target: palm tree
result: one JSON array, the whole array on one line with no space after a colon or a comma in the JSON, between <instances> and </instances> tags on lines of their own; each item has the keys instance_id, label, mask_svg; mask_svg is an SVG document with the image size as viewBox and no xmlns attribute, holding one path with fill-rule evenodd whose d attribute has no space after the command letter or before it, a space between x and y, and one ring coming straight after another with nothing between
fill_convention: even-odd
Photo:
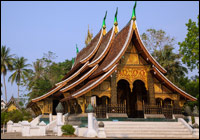
<instances>
[{"instance_id":1,"label":"palm tree","mask_svg":"<svg viewBox=\"0 0 200 140\"><path fill-rule=\"evenodd\" d=\"M13 67L14 73L10 76L8 80L10 81L10 79L12 84L14 81L17 83L18 87L18 103L19 101L19 87L21 83L22 80L26 81L25 80L25 79L28 75L28 73L32 70L30 69L25 69L29 66L31 66L30 64L26 64L27 61L28 60L23 57L17 57L13 63Z\"/></svg>"},{"instance_id":2,"label":"palm tree","mask_svg":"<svg viewBox=\"0 0 200 140\"><path fill-rule=\"evenodd\" d=\"M40 59L39 59L35 62L33 62L33 71L30 72L27 78L28 78L28 81L27 86L28 90L31 90L36 80L40 78L44 79L44 64L42 60Z\"/></svg>"},{"instance_id":3,"label":"palm tree","mask_svg":"<svg viewBox=\"0 0 200 140\"><path fill-rule=\"evenodd\" d=\"M13 66L12 62L13 58L13 55L10 55L10 48L5 47L7 46L2 46L1 49L1 74L3 74L4 85L5 91L5 101L7 104L7 95L6 88L5 77L7 73L8 70L12 70Z\"/></svg>"}]
</instances>

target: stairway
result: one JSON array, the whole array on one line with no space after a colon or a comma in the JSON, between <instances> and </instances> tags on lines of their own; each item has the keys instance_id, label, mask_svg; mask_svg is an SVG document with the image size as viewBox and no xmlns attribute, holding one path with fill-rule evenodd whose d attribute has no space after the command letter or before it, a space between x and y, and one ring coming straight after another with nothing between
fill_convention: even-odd
<instances>
[{"instance_id":1,"label":"stairway","mask_svg":"<svg viewBox=\"0 0 200 140\"><path fill-rule=\"evenodd\" d=\"M116 122L108 121L104 121L105 133L106 131L107 138L149 138L170 139L177 138L182 139L180 138L188 139L193 138L192 135L188 129L184 127L184 125L180 122L136 122L122 121Z\"/></svg>"},{"instance_id":2,"label":"stairway","mask_svg":"<svg viewBox=\"0 0 200 140\"><path fill-rule=\"evenodd\" d=\"M56 136L58 134L55 132L52 131L54 130L47 130L46 132L46 136Z\"/></svg>"},{"instance_id":3,"label":"stairway","mask_svg":"<svg viewBox=\"0 0 200 140\"><path fill-rule=\"evenodd\" d=\"M68 115L70 116L65 117L65 124L68 124L78 126L81 124L80 117L80 115L72 114Z\"/></svg>"}]
</instances>

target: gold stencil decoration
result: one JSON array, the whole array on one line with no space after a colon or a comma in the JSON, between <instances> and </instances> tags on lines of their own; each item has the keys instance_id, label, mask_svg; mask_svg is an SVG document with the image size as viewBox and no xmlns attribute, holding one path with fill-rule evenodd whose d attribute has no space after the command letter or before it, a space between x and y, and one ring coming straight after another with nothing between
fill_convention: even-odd
<instances>
[{"instance_id":1,"label":"gold stencil decoration","mask_svg":"<svg viewBox=\"0 0 200 140\"><path fill-rule=\"evenodd\" d=\"M122 79L124 79L128 81L131 87L133 85L134 81L139 80L143 81L147 90L148 90L147 79L147 68L143 67L124 67L123 69L119 70L118 69L117 76L117 82Z\"/></svg>"}]
</instances>

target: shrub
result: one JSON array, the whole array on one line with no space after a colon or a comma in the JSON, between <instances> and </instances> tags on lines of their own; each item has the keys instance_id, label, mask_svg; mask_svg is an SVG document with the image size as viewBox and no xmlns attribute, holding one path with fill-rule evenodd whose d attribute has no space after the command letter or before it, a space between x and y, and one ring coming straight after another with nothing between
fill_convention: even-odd
<instances>
[{"instance_id":1,"label":"shrub","mask_svg":"<svg viewBox=\"0 0 200 140\"><path fill-rule=\"evenodd\" d=\"M10 120L14 122L14 123L18 123L19 121L28 120L30 121L32 119L31 114L27 111L23 110L19 111L21 110L12 110L14 111L6 112L1 112L1 124L6 123Z\"/></svg>"},{"instance_id":2,"label":"shrub","mask_svg":"<svg viewBox=\"0 0 200 140\"><path fill-rule=\"evenodd\" d=\"M61 128L62 132L66 135L73 135L75 131L74 127L71 125L63 125Z\"/></svg>"},{"instance_id":3,"label":"shrub","mask_svg":"<svg viewBox=\"0 0 200 140\"><path fill-rule=\"evenodd\" d=\"M195 120L194 116L191 116L192 124L196 123L195 122Z\"/></svg>"}]
</instances>

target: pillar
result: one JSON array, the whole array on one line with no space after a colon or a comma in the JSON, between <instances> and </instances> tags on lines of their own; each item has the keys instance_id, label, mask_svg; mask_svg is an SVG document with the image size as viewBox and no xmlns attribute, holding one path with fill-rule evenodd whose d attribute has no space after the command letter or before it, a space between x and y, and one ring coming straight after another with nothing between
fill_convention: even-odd
<instances>
[{"instance_id":1,"label":"pillar","mask_svg":"<svg viewBox=\"0 0 200 140\"><path fill-rule=\"evenodd\" d=\"M97 135L97 133L94 128L94 124L93 113L94 110L91 104L89 104L86 110L86 111L88 114L88 128L85 134L84 133L84 137L96 137Z\"/></svg>"},{"instance_id":2,"label":"pillar","mask_svg":"<svg viewBox=\"0 0 200 140\"><path fill-rule=\"evenodd\" d=\"M57 136L62 136L63 132L62 133L61 127L65 124L58 124L57 127Z\"/></svg>"},{"instance_id":3,"label":"pillar","mask_svg":"<svg viewBox=\"0 0 200 140\"><path fill-rule=\"evenodd\" d=\"M7 132L12 132L12 130L13 122L11 120L7 122Z\"/></svg>"},{"instance_id":4,"label":"pillar","mask_svg":"<svg viewBox=\"0 0 200 140\"><path fill-rule=\"evenodd\" d=\"M64 124L62 120L63 120L63 116L62 113L58 112L57 113L57 136L62 136L63 132L62 132L61 128Z\"/></svg>"},{"instance_id":5,"label":"pillar","mask_svg":"<svg viewBox=\"0 0 200 140\"><path fill-rule=\"evenodd\" d=\"M39 131L40 135L41 136L46 136L46 125L43 121L39 123L40 133Z\"/></svg>"},{"instance_id":6,"label":"pillar","mask_svg":"<svg viewBox=\"0 0 200 140\"><path fill-rule=\"evenodd\" d=\"M104 127L104 123L102 122L100 122L98 126L99 126L98 137L99 138L106 138L106 135Z\"/></svg>"},{"instance_id":7,"label":"pillar","mask_svg":"<svg viewBox=\"0 0 200 140\"><path fill-rule=\"evenodd\" d=\"M52 115L52 113L49 113L49 122L50 124L53 120Z\"/></svg>"},{"instance_id":8,"label":"pillar","mask_svg":"<svg viewBox=\"0 0 200 140\"><path fill-rule=\"evenodd\" d=\"M97 133L94 129L93 118L93 113L88 113L88 129L84 135L86 137L96 137L97 135Z\"/></svg>"},{"instance_id":9,"label":"pillar","mask_svg":"<svg viewBox=\"0 0 200 140\"><path fill-rule=\"evenodd\" d=\"M62 122L63 119L63 117L62 113L57 113L57 125L62 124L63 124L63 120Z\"/></svg>"},{"instance_id":10,"label":"pillar","mask_svg":"<svg viewBox=\"0 0 200 140\"><path fill-rule=\"evenodd\" d=\"M156 105L155 96L154 87L154 83L153 76L150 72L149 70L148 73L148 78L147 76L148 80L148 88L149 100L149 104L152 105Z\"/></svg>"},{"instance_id":11,"label":"pillar","mask_svg":"<svg viewBox=\"0 0 200 140\"><path fill-rule=\"evenodd\" d=\"M116 72L113 72L111 79L111 104L117 104L117 85L116 76Z\"/></svg>"},{"instance_id":12,"label":"pillar","mask_svg":"<svg viewBox=\"0 0 200 140\"><path fill-rule=\"evenodd\" d=\"M31 124L27 121L23 121L22 124L22 136L30 136L30 128Z\"/></svg>"}]
</instances>

